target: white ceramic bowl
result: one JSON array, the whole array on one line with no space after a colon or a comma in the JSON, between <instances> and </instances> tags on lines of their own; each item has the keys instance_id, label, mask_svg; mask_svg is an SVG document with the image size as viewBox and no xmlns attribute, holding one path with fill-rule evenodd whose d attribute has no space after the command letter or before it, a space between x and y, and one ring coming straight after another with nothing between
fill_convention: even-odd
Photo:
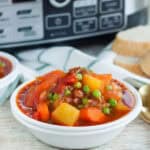
<instances>
[{"instance_id":1,"label":"white ceramic bowl","mask_svg":"<svg viewBox=\"0 0 150 150\"><path fill-rule=\"evenodd\" d=\"M38 74L34 71L26 67L19 63L17 59L13 56L5 52L0 52L0 56L1 56L9 60L12 64L12 71L6 76L0 79L0 105L4 103L4 101L8 99L8 98L13 92L17 86L19 82L20 81L24 82L26 80L30 80L35 78Z\"/></svg>"},{"instance_id":2,"label":"white ceramic bowl","mask_svg":"<svg viewBox=\"0 0 150 150\"><path fill-rule=\"evenodd\" d=\"M19 63L18 62L16 58L9 54L4 52L0 52L0 56L1 56L7 59L12 63L12 67L13 67L11 72L6 76L0 79L0 104L2 104L12 93L16 87L20 79L20 74L17 67Z\"/></svg>"},{"instance_id":3,"label":"white ceramic bowl","mask_svg":"<svg viewBox=\"0 0 150 150\"><path fill-rule=\"evenodd\" d=\"M135 106L132 111L123 117L115 121L101 125L92 126L84 127L68 127L49 124L44 123L30 118L21 112L16 103L16 97L19 91L25 86L31 82L31 81L25 83L16 89L11 98L11 109L14 116L18 121L28 129L29 129L34 136L41 141L45 143L56 147L68 149L80 149L91 148L96 147L109 142L110 141L119 134L123 130L125 126L137 117L140 112L141 108L141 100L139 95L135 89L133 87L126 83L122 81L121 82L125 84L130 91L134 94L135 98Z\"/></svg>"}]
</instances>

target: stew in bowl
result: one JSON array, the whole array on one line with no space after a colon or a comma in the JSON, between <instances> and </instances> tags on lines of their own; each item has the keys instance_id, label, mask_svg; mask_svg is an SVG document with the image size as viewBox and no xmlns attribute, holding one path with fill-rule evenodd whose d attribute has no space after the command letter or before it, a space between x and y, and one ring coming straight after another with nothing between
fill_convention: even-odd
<instances>
[{"instance_id":1,"label":"stew in bowl","mask_svg":"<svg viewBox=\"0 0 150 150\"><path fill-rule=\"evenodd\" d=\"M17 95L17 104L19 108L24 114L33 119L50 124L65 126L72 126L76 127L81 126L89 126L102 124L116 120L124 116L130 112L134 108L135 104L135 98L133 94L124 84L117 80L112 78L112 74L97 74L90 70L79 67L70 69L67 73L60 70L56 70L44 75L39 77L33 81L21 88Z\"/></svg>"},{"instance_id":2,"label":"stew in bowl","mask_svg":"<svg viewBox=\"0 0 150 150\"><path fill-rule=\"evenodd\" d=\"M4 77L9 74L12 70L12 64L7 58L0 56L0 79Z\"/></svg>"}]
</instances>

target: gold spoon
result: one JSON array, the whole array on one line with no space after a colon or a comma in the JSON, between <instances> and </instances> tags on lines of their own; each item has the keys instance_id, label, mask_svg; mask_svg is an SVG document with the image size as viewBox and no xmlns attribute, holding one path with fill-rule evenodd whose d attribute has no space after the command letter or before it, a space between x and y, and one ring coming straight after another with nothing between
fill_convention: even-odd
<instances>
[{"instance_id":1,"label":"gold spoon","mask_svg":"<svg viewBox=\"0 0 150 150\"><path fill-rule=\"evenodd\" d=\"M139 92L142 98L143 108L142 106L141 114L140 115L143 120L149 123L150 123L150 85L146 85L142 86L139 90Z\"/></svg>"},{"instance_id":2,"label":"gold spoon","mask_svg":"<svg viewBox=\"0 0 150 150\"><path fill-rule=\"evenodd\" d=\"M127 78L124 80L131 84L136 88L137 88L141 96L142 100L142 102L143 106L141 111L140 116L145 122L150 123L150 85L147 85L141 82L134 79L128 78Z\"/></svg>"}]
</instances>

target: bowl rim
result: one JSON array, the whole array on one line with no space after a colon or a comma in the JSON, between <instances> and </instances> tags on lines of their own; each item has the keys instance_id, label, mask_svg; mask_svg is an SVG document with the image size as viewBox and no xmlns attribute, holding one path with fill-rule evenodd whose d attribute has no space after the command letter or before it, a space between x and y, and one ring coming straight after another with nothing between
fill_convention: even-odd
<instances>
[{"instance_id":1,"label":"bowl rim","mask_svg":"<svg viewBox=\"0 0 150 150\"><path fill-rule=\"evenodd\" d=\"M16 97L21 89L25 86L29 84L35 80L32 80L24 83L17 88L12 95L10 99L11 107L12 112L16 114L17 117L33 125L33 126L37 126L44 129L50 129L63 132L76 132L80 131L84 132L88 131L104 129L112 127L120 124L127 124L133 120L137 117L141 110L142 106L141 98L139 94L134 87L133 87L127 83L121 80L118 80L117 78L117 80L125 85L133 94L135 98L135 105L134 107L129 113L122 117L114 121L103 124L91 126L77 127L60 126L58 125L50 124L39 121L36 120L29 117L22 112L21 111L17 105L16 98Z\"/></svg>"},{"instance_id":2,"label":"bowl rim","mask_svg":"<svg viewBox=\"0 0 150 150\"><path fill-rule=\"evenodd\" d=\"M19 74L19 72L17 68L18 63L19 63L17 59L13 56L8 53L4 52L1 52L0 50L0 56L5 58L9 60L11 62L12 66L12 70L9 74L4 77L0 79L0 88L2 88L10 83L14 80L14 75Z\"/></svg>"}]
</instances>

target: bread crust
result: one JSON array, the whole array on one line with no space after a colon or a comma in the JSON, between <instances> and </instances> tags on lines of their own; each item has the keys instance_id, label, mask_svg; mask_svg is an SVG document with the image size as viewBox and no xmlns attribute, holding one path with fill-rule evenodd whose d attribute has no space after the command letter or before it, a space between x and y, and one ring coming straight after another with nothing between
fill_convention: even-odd
<instances>
[{"instance_id":1,"label":"bread crust","mask_svg":"<svg viewBox=\"0 0 150 150\"><path fill-rule=\"evenodd\" d=\"M120 55L129 56L140 57L144 55L149 52L150 52L150 42L142 42L130 41L122 39L118 34L116 37L116 38L113 43L112 48L113 51Z\"/></svg>"},{"instance_id":2,"label":"bread crust","mask_svg":"<svg viewBox=\"0 0 150 150\"><path fill-rule=\"evenodd\" d=\"M140 76L148 78L146 77L148 77L142 70L139 64L126 64L118 61L114 61L114 65L115 64L127 70Z\"/></svg>"},{"instance_id":3,"label":"bread crust","mask_svg":"<svg viewBox=\"0 0 150 150\"><path fill-rule=\"evenodd\" d=\"M140 66L142 70L146 75L150 77L150 52L149 52L144 56L142 57L140 62Z\"/></svg>"}]
</instances>

